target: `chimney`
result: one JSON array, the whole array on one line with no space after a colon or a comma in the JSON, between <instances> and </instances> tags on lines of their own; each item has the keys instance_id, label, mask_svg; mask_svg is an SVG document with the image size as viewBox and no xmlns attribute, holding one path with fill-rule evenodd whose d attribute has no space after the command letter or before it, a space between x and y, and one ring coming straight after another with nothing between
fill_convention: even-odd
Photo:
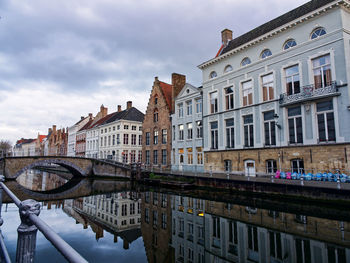
<instances>
[{"instance_id":1,"label":"chimney","mask_svg":"<svg viewBox=\"0 0 350 263\"><path fill-rule=\"evenodd\" d=\"M107 117L108 112L108 108L104 107L103 103L100 108L100 111L102 115L101 118L105 117L106 115Z\"/></svg>"},{"instance_id":2,"label":"chimney","mask_svg":"<svg viewBox=\"0 0 350 263\"><path fill-rule=\"evenodd\" d=\"M92 113L89 113L89 118L92 119L93 117Z\"/></svg>"},{"instance_id":3,"label":"chimney","mask_svg":"<svg viewBox=\"0 0 350 263\"><path fill-rule=\"evenodd\" d=\"M175 99L175 98L180 92L186 83L186 76L181 74L173 73L172 76L172 111L174 111Z\"/></svg>"},{"instance_id":4,"label":"chimney","mask_svg":"<svg viewBox=\"0 0 350 263\"><path fill-rule=\"evenodd\" d=\"M121 106L122 105L118 105L117 107L119 113L120 112L122 111Z\"/></svg>"},{"instance_id":5,"label":"chimney","mask_svg":"<svg viewBox=\"0 0 350 263\"><path fill-rule=\"evenodd\" d=\"M226 47L228 45L229 41L233 39L233 33L232 31L228 29L225 29L221 31L221 35L222 41L223 46Z\"/></svg>"},{"instance_id":6,"label":"chimney","mask_svg":"<svg viewBox=\"0 0 350 263\"><path fill-rule=\"evenodd\" d=\"M53 125L52 128L52 130L55 134L56 130L56 125Z\"/></svg>"},{"instance_id":7,"label":"chimney","mask_svg":"<svg viewBox=\"0 0 350 263\"><path fill-rule=\"evenodd\" d=\"M85 119L84 118L84 116L81 116L81 120Z\"/></svg>"},{"instance_id":8,"label":"chimney","mask_svg":"<svg viewBox=\"0 0 350 263\"><path fill-rule=\"evenodd\" d=\"M132 106L132 101L127 101L127 109L130 109Z\"/></svg>"}]
</instances>

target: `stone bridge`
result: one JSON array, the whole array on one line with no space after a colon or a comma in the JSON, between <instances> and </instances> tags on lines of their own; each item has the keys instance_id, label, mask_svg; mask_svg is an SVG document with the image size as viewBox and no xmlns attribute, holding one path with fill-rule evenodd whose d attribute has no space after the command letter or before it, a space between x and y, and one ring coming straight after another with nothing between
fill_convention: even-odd
<instances>
[{"instance_id":1,"label":"stone bridge","mask_svg":"<svg viewBox=\"0 0 350 263\"><path fill-rule=\"evenodd\" d=\"M75 177L99 176L131 178L131 170L130 165L111 161L79 157L55 156L30 156L28 157L6 157L0 159L0 174L4 175L6 179L15 179L27 169L55 164L63 167L70 171Z\"/></svg>"}]
</instances>

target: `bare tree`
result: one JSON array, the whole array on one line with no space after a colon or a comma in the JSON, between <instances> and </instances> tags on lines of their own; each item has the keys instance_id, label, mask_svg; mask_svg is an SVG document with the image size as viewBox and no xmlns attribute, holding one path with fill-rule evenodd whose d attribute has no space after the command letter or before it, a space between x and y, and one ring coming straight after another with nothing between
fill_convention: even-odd
<instances>
[{"instance_id":1,"label":"bare tree","mask_svg":"<svg viewBox=\"0 0 350 263\"><path fill-rule=\"evenodd\" d=\"M2 157L8 155L11 151L12 145L11 147L11 142L8 140L0 140L0 157Z\"/></svg>"}]
</instances>

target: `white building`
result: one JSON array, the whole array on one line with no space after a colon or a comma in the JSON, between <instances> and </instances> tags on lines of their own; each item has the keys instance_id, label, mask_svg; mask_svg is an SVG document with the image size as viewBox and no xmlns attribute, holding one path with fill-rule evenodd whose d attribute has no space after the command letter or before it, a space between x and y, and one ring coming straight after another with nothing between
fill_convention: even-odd
<instances>
[{"instance_id":1,"label":"white building","mask_svg":"<svg viewBox=\"0 0 350 263\"><path fill-rule=\"evenodd\" d=\"M203 146L203 137L202 114L202 101L201 88L197 88L187 83L175 99L175 111L171 118L172 120L172 130L173 134L172 139L172 153L171 157L172 165L172 170L182 170L196 172L201 172L204 170Z\"/></svg>"},{"instance_id":2,"label":"white building","mask_svg":"<svg viewBox=\"0 0 350 263\"><path fill-rule=\"evenodd\" d=\"M99 130L99 158L106 158L115 160L121 162L129 163L134 162L141 162L142 154L142 123L144 118L144 114L134 107L132 107L132 102L128 100L126 109L122 111L121 109L114 113L103 123L101 125L97 126Z\"/></svg>"},{"instance_id":3,"label":"white building","mask_svg":"<svg viewBox=\"0 0 350 263\"><path fill-rule=\"evenodd\" d=\"M81 120L80 120L72 126L70 127L68 127L68 139L67 152L67 156L75 156L76 148L76 133L89 121L92 116L91 112L87 117L83 117L82 115Z\"/></svg>"}]
</instances>

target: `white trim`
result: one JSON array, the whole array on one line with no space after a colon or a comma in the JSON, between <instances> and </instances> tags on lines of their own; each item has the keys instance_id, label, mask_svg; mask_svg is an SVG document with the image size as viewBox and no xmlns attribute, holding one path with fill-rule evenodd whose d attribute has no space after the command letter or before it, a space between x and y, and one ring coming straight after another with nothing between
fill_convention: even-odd
<instances>
[{"instance_id":1,"label":"white trim","mask_svg":"<svg viewBox=\"0 0 350 263\"><path fill-rule=\"evenodd\" d=\"M198 68L203 69L208 66L221 60L233 54L243 50L271 37L273 37L278 34L286 30L296 26L301 23L310 19L314 19L314 17L319 15L331 9L340 5L349 6L350 4L347 0L337 0L337 1L321 7L307 14L277 28L271 31L240 46L218 57L214 58L199 65Z\"/></svg>"}]
</instances>

